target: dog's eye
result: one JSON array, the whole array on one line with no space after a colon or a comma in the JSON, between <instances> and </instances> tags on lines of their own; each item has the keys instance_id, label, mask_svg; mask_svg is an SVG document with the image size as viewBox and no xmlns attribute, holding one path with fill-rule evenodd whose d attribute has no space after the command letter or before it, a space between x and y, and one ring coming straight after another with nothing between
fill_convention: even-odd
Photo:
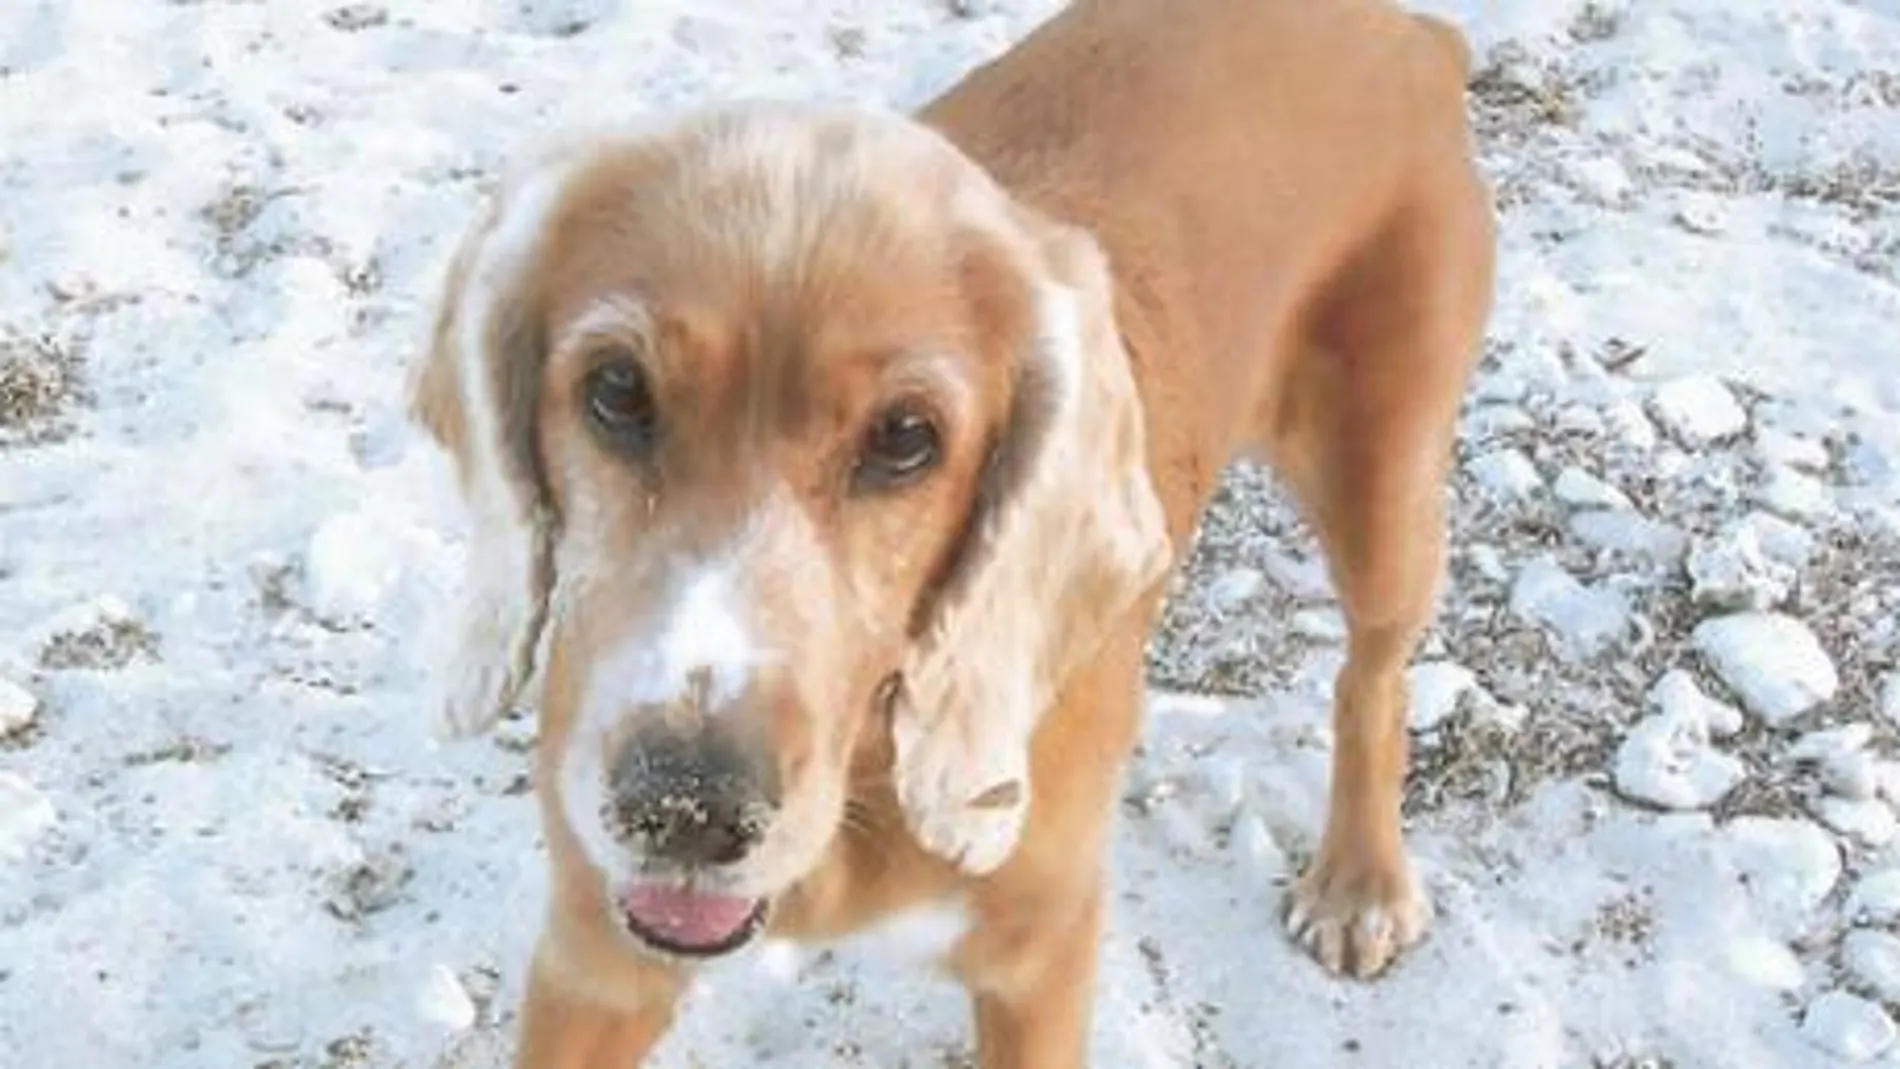
<instances>
[{"instance_id":1,"label":"dog's eye","mask_svg":"<svg viewBox=\"0 0 1900 1069\"><path fill-rule=\"evenodd\" d=\"M585 401L590 419L598 429L618 446L637 452L644 452L651 447L657 432L657 413L647 377L638 362L630 357L616 357L600 364L586 377L584 389Z\"/></svg>"},{"instance_id":2,"label":"dog's eye","mask_svg":"<svg viewBox=\"0 0 1900 1069\"><path fill-rule=\"evenodd\" d=\"M861 490L880 490L906 485L935 467L941 456L940 436L936 425L928 413L913 405L896 405L879 414L867 430L854 473L854 486Z\"/></svg>"}]
</instances>

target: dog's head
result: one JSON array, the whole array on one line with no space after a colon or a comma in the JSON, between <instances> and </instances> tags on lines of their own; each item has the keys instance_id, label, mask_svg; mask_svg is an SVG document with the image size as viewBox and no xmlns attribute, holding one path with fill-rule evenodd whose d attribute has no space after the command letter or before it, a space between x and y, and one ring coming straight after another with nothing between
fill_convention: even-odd
<instances>
[{"instance_id":1,"label":"dog's head","mask_svg":"<svg viewBox=\"0 0 1900 1069\"><path fill-rule=\"evenodd\" d=\"M540 706L548 804L631 933L674 954L710 954L745 941L771 899L817 864L841 824L852 748L907 672L932 679L928 700L985 709L1040 703L1164 569L1170 546L1147 471L1140 406L1113 320L1107 269L1091 237L1028 213L942 137L888 112L755 104L697 113L660 129L571 140L529 162L505 186L454 257L432 347L414 380L416 416L452 454L474 525L456 648L444 663L441 714L456 733L479 731L518 698Z\"/></svg>"}]
</instances>

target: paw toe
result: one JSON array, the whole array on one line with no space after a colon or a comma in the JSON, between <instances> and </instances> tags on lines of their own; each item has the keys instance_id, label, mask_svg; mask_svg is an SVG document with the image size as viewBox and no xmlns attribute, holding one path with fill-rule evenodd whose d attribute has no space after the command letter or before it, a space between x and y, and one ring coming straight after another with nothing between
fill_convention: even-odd
<instances>
[{"instance_id":1,"label":"paw toe","mask_svg":"<svg viewBox=\"0 0 1900 1069\"><path fill-rule=\"evenodd\" d=\"M1295 889L1285 920L1290 935L1329 972L1367 980L1379 975L1424 934L1430 912L1424 898L1409 875L1388 880L1334 881L1314 872Z\"/></svg>"}]
</instances>

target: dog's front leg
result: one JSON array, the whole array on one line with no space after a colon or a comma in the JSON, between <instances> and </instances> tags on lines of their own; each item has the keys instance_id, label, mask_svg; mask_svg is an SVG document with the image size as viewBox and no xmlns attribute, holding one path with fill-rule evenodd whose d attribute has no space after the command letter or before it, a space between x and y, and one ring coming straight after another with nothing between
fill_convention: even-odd
<instances>
[{"instance_id":1,"label":"dog's front leg","mask_svg":"<svg viewBox=\"0 0 1900 1069\"><path fill-rule=\"evenodd\" d=\"M545 952L538 953L523 1004L515 1069L638 1069L670 1027L684 983L678 973L659 967L643 970L632 988L620 987L615 1002L603 1002Z\"/></svg>"},{"instance_id":2,"label":"dog's front leg","mask_svg":"<svg viewBox=\"0 0 1900 1069\"><path fill-rule=\"evenodd\" d=\"M973 957L989 950L989 969L968 978L973 1004L978 1069L1084 1069L1087 1065L1103 909L1099 891L1079 905L1072 904L1033 918L1019 918L1010 930L979 932L973 937ZM999 951L998 940L1009 949Z\"/></svg>"}]
</instances>

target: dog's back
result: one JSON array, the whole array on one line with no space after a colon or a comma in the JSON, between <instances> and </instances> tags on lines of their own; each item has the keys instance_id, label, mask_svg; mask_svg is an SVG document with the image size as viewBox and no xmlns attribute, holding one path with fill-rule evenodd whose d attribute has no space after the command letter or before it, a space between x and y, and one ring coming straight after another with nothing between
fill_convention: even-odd
<instances>
[{"instance_id":1,"label":"dog's back","mask_svg":"<svg viewBox=\"0 0 1900 1069\"><path fill-rule=\"evenodd\" d=\"M1307 332L1333 288L1328 281L1385 236L1407 211L1461 211L1488 219L1487 196L1471 162L1463 92L1470 55L1456 28L1376 0L1078 0L1035 31L1005 57L974 72L921 113L1027 203L1093 231L1108 253L1121 288L1122 316L1149 406L1157 464L1194 467L1190 499L1169 502L1179 533L1233 449L1257 442L1292 375L1282 363L1308 354ZM1159 376L1148 366L1161 359L1202 365Z\"/></svg>"}]
</instances>

